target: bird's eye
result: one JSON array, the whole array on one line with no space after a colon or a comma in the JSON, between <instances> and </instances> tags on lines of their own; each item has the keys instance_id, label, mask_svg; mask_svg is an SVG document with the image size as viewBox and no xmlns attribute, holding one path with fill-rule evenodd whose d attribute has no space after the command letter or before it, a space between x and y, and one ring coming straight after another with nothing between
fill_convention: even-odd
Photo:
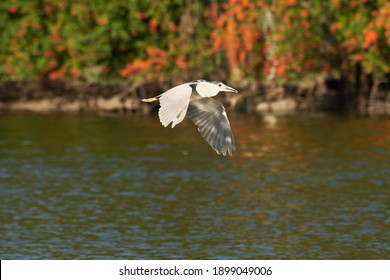
<instances>
[{"instance_id":1,"label":"bird's eye","mask_svg":"<svg viewBox=\"0 0 390 280\"><path fill-rule=\"evenodd\" d=\"M218 85L220 88L222 86L220 82Z\"/></svg>"}]
</instances>

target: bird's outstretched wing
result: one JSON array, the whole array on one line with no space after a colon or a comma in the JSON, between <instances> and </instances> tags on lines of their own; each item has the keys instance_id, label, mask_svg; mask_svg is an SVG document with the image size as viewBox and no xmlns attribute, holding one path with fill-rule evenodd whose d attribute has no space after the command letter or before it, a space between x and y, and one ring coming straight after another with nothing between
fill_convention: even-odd
<instances>
[{"instance_id":1,"label":"bird's outstretched wing","mask_svg":"<svg viewBox=\"0 0 390 280\"><path fill-rule=\"evenodd\" d=\"M189 107L188 106L187 116L198 126L198 130L205 139L218 154L226 155L227 151L231 156L235 149L235 144L231 129L224 106L219 102L211 98L204 98L190 102Z\"/></svg>"},{"instance_id":2,"label":"bird's outstretched wing","mask_svg":"<svg viewBox=\"0 0 390 280\"><path fill-rule=\"evenodd\" d=\"M160 107L158 115L161 123L165 127L172 123L172 128L183 120L186 114L187 110L190 100L191 94L193 89L187 84L182 84L171 89L156 97L160 100Z\"/></svg>"}]
</instances>

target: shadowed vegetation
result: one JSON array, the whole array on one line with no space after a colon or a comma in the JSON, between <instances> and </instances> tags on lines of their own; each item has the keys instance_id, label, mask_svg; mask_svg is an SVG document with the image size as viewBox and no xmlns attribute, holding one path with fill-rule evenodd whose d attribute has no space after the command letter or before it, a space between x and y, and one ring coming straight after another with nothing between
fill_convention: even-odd
<instances>
[{"instance_id":1,"label":"shadowed vegetation","mask_svg":"<svg viewBox=\"0 0 390 280\"><path fill-rule=\"evenodd\" d=\"M258 89L260 84L275 85L298 82L312 81L316 78L339 81L337 89L349 88L358 98L376 94L378 88L389 83L390 62L390 3L384 0L342 0L320 1L288 0L267 1L241 0L218 1L214 0L204 1L178 0L173 1L131 0L102 1L48 0L28 1L6 0L0 3L1 40L0 47L0 79L4 81L40 79L56 80L69 79L83 82L116 83L126 82L137 85L151 80L180 82L200 78L229 81L242 88Z\"/></svg>"}]
</instances>

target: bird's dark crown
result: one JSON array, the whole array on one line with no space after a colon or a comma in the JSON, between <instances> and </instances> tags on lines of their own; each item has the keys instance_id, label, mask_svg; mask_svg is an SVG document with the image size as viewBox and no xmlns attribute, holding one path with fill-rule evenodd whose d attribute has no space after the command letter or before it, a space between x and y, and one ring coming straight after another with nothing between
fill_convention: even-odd
<instances>
[{"instance_id":1,"label":"bird's dark crown","mask_svg":"<svg viewBox=\"0 0 390 280\"><path fill-rule=\"evenodd\" d=\"M212 83L213 84L217 84L221 82L219 81L209 81L202 79L200 79L196 81L196 83L205 82Z\"/></svg>"}]
</instances>

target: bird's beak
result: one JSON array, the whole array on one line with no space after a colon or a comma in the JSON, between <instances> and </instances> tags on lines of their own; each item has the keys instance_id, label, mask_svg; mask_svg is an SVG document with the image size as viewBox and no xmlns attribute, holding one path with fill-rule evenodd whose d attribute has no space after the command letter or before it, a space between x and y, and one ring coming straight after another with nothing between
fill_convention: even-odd
<instances>
[{"instance_id":1,"label":"bird's beak","mask_svg":"<svg viewBox=\"0 0 390 280\"><path fill-rule=\"evenodd\" d=\"M226 92L230 92L237 93L239 92L235 89L231 87L224 85L223 86L223 91Z\"/></svg>"}]
</instances>

